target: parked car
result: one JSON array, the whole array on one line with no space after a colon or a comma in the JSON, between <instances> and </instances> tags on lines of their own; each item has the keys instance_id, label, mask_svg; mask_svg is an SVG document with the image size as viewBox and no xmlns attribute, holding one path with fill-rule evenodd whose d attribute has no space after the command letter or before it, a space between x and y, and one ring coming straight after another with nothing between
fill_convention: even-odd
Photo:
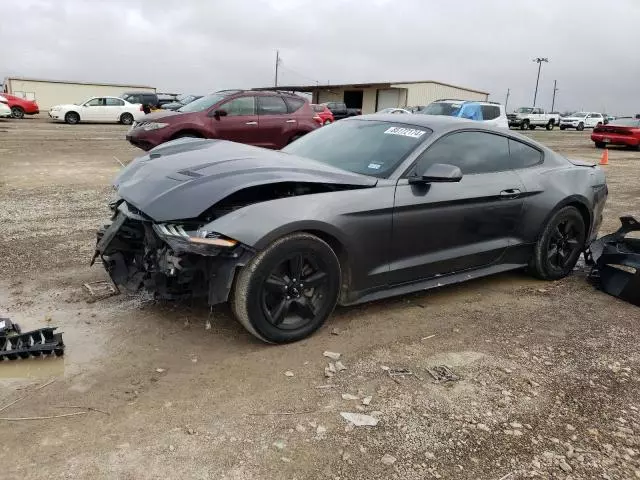
<instances>
[{"instance_id":1,"label":"parked car","mask_svg":"<svg viewBox=\"0 0 640 480\"><path fill-rule=\"evenodd\" d=\"M143 107L139 104L132 104L120 98L114 97L94 97L81 104L68 104L52 106L49 112L49 117L55 120L60 120L70 124L76 124L80 122L102 122L109 123L114 122L126 125L130 125L144 116Z\"/></svg>"},{"instance_id":2,"label":"parked car","mask_svg":"<svg viewBox=\"0 0 640 480\"><path fill-rule=\"evenodd\" d=\"M0 117L3 118L11 117L12 113L11 109L8 105L8 100L2 95L0 95Z\"/></svg>"},{"instance_id":3,"label":"parked car","mask_svg":"<svg viewBox=\"0 0 640 480\"><path fill-rule=\"evenodd\" d=\"M595 127L593 132L591 138L597 148L604 148L608 145L622 145L638 149L640 146L640 119L628 117L629 118L620 118L613 120L606 125L600 125Z\"/></svg>"},{"instance_id":4,"label":"parked car","mask_svg":"<svg viewBox=\"0 0 640 480\"><path fill-rule=\"evenodd\" d=\"M312 104L311 106L315 114L318 118L315 120L321 125L327 125L335 121L334 116L330 109L326 105L322 104Z\"/></svg>"},{"instance_id":5,"label":"parked car","mask_svg":"<svg viewBox=\"0 0 640 480\"><path fill-rule=\"evenodd\" d=\"M161 109L166 110L177 110L182 107L202 97L201 95L196 95L186 94L180 96L174 101L161 105Z\"/></svg>"},{"instance_id":6,"label":"parked car","mask_svg":"<svg viewBox=\"0 0 640 480\"><path fill-rule=\"evenodd\" d=\"M132 104L140 104L144 106L143 111L148 114L152 109L160 109L160 102L157 94L152 92L125 92L119 97Z\"/></svg>"},{"instance_id":7,"label":"parked car","mask_svg":"<svg viewBox=\"0 0 640 480\"><path fill-rule=\"evenodd\" d=\"M567 117L563 117L560 122L560 129L564 130L568 128L574 128L579 131L581 131L585 128L594 128L597 126L605 123L605 118L601 113L591 112L576 112Z\"/></svg>"},{"instance_id":8,"label":"parked car","mask_svg":"<svg viewBox=\"0 0 640 480\"><path fill-rule=\"evenodd\" d=\"M508 128L507 116L503 105L493 102L489 102L469 101L453 99L441 99L433 102L426 107L413 113L432 115L440 115L449 116L479 121L492 126Z\"/></svg>"},{"instance_id":9,"label":"parked car","mask_svg":"<svg viewBox=\"0 0 640 480\"><path fill-rule=\"evenodd\" d=\"M344 102L328 102L323 104L331 111L333 115L335 120L338 120L354 116L361 115L362 113L361 109L355 108L348 108Z\"/></svg>"},{"instance_id":10,"label":"parked car","mask_svg":"<svg viewBox=\"0 0 640 480\"><path fill-rule=\"evenodd\" d=\"M386 114L398 114L402 113L411 114L413 113L409 110L402 108L393 107L389 107L381 110L375 113Z\"/></svg>"},{"instance_id":11,"label":"parked car","mask_svg":"<svg viewBox=\"0 0 640 480\"><path fill-rule=\"evenodd\" d=\"M211 305L229 301L238 321L254 336L272 343L296 342L320 328L337 304L349 305L447 285L513 269L525 269L541 279L557 280L571 273L581 253L596 238L607 194L605 174L598 166L568 159L533 140L507 130L442 116L416 115L368 115L346 119L318 129L277 152L231 142L187 139L162 145L126 166L114 181L118 198L112 204L112 223L98 232L96 255L114 282L124 290L147 289L160 298L204 297Z\"/></svg>"},{"instance_id":12,"label":"parked car","mask_svg":"<svg viewBox=\"0 0 640 480\"><path fill-rule=\"evenodd\" d=\"M514 113L507 115L509 127L519 127L522 131L527 129L534 130L537 126L544 127L548 130L552 130L560 121L560 115L556 113L547 113L542 108L534 107L522 107L517 109Z\"/></svg>"},{"instance_id":13,"label":"parked car","mask_svg":"<svg viewBox=\"0 0 640 480\"><path fill-rule=\"evenodd\" d=\"M39 113L39 107L37 103L33 100L29 100L10 94L2 93L1 95L6 98L8 106L11 110L13 118L21 119L26 115L33 115Z\"/></svg>"},{"instance_id":14,"label":"parked car","mask_svg":"<svg viewBox=\"0 0 640 480\"><path fill-rule=\"evenodd\" d=\"M224 139L269 148L279 149L318 127L314 118L314 113L306 99L293 94L237 90L226 90L205 96L180 108L176 111L159 111L146 116L141 122L136 122L126 136L127 140L134 145L144 150L148 150L160 144L177 138L192 137Z\"/></svg>"}]
</instances>

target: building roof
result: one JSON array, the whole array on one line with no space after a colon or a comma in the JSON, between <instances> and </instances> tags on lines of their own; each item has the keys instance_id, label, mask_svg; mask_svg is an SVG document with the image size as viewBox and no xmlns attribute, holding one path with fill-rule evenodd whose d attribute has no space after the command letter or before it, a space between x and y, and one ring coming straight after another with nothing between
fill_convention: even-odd
<instances>
[{"instance_id":1,"label":"building roof","mask_svg":"<svg viewBox=\"0 0 640 480\"><path fill-rule=\"evenodd\" d=\"M9 76L4 78L4 84L7 84L10 80L25 81L40 82L51 83L72 84L85 85L106 86L121 87L134 88L138 88L155 89L155 87L146 86L142 85L122 84L99 82L87 82L79 81L63 80L47 79L27 77Z\"/></svg>"},{"instance_id":2,"label":"building roof","mask_svg":"<svg viewBox=\"0 0 640 480\"><path fill-rule=\"evenodd\" d=\"M371 87L388 88L402 84L419 84L430 83L459 89L482 94L489 95L489 92L482 91L478 90L431 80L422 80L418 81L406 81L384 82L361 83L341 84L335 84L323 85L319 84L313 85L279 85L276 90L310 92L317 90L323 90L343 88L367 88ZM277 87L261 87L259 88L255 88L252 90L272 90Z\"/></svg>"}]
</instances>

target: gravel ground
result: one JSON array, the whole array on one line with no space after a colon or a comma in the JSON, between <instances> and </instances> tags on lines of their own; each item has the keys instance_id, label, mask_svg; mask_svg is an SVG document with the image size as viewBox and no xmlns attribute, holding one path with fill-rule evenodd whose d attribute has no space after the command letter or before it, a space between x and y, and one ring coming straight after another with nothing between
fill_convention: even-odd
<instances>
[{"instance_id":1,"label":"gravel ground","mask_svg":"<svg viewBox=\"0 0 640 480\"><path fill-rule=\"evenodd\" d=\"M237 325L224 307L211 313L204 305L157 304L140 297L115 297L88 304L81 283L106 278L100 267L88 268L95 231L107 214L108 184L122 161L128 161L140 152L123 141L125 127L98 125L67 126L36 119L0 121L0 222L4 227L0 243L0 310L29 329L51 323L63 329L68 352L64 359L37 359L0 364L0 450L5 458L2 479L76 478L81 479L308 479L426 479L623 479L640 478L639 309L592 289L583 270L559 282L541 282L517 272L434 291L338 310L316 335L300 343L276 347L260 344ZM640 152L612 149L607 170L610 190L602 233L616 230L621 213L638 212ZM529 134L567 156L596 160L601 152L594 149L587 132L534 131ZM447 364L458 379L435 384L428 370ZM338 352L344 369L326 379L324 368L335 361L322 355L326 351ZM364 414L375 426L351 426L340 413ZM82 415L40 420L4 420L8 418L58 415L78 412Z\"/></svg>"}]
</instances>

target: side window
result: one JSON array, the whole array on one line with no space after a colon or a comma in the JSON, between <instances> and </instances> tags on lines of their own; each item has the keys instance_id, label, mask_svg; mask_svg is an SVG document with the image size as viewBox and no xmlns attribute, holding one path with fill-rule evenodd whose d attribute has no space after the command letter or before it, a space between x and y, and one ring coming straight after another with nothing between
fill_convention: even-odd
<instances>
[{"instance_id":1,"label":"side window","mask_svg":"<svg viewBox=\"0 0 640 480\"><path fill-rule=\"evenodd\" d=\"M258 115L273 115L286 114L288 110L286 105L282 97L278 96L260 96L257 98L258 102Z\"/></svg>"},{"instance_id":2,"label":"side window","mask_svg":"<svg viewBox=\"0 0 640 480\"><path fill-rule=\"evenodd\" d=\"M509 147L507 138L497 135L481 132L458 132L446 136L438 140L424 152L420 156L416 163L422 171L429 166L438 163L458 166L464 175L504 171L510 169Z\"/></svg>"},{"instance_id":3,"label":"side window","mask_svg":"<svg viewBox=\"0 0 640 480\"><path fill-rule=\"evenodd\" d=\"M481 107L483 119L486 120L492 120L498 118L500 115L500 110L499 106L487 105L482 105Z\"/></svg>"},{"instance_id":4,"label":"side window","mask_svg":"<svg viewBox=\"0 0 640 480\"><path fill-rule=\"evenodd\" d=\"M105 105L108 106L124 106L124 101L120 99L114 98L106 98Z\"/></svg>"},{"instance_id":5,"label":"side window","mask_svg":"<svg viewBox=\"0 0 640 480\"><path fill-rule=\"evenodd\" d=\"M142 97L143 103L151 105L156 103L156 97L153 95L142 95Z\"/></svg>"},{"instance_id":6,"label":"side window","mask_svg":"<svg viewBox=\"0 0 640 480\"><path fill-rule=\"evenodd\" d=\"M85 106L93 107L96 106L100 106L104 105L104 98L95 98L85 103Z\"/></svg>"},{"instance_id":7,"label":"side window","mask_svg":"<svg viewBox=\"0 0 640 480\"><path fill-rule=\"evenodd\" d=\"M228 116L234 116L255 115L255 97L251 96L242 97L236 98L222 105L220 108L221 109L226 111Z\"/></svg>"},{"instance_id":8,"label":"side window","mask_svg":"<svg viewBox=\"0 0 640 480\"><path fill-rule=\"evenodd\" d=\"M509 139L508 144L509 142L510 162L512 168L517 169L532 167L542 162L543 157L542 152L536 149L516 140Z\"/></svg>"},{"instance_id":9,"label":"side window","mask_svg":"<svg viewBox=\"0 0 640 480\"><path fill-rule=\"evenodd\" d=\"M296 111L301 108L304 104L305 100L301 98L288 97L284 97L285 102L287 105L288 113L292 113ZM319 110L316 110L314 107L314 112ZM323 109L320 109L319 111L323 111Z\"/></svg>"}]
</instances>

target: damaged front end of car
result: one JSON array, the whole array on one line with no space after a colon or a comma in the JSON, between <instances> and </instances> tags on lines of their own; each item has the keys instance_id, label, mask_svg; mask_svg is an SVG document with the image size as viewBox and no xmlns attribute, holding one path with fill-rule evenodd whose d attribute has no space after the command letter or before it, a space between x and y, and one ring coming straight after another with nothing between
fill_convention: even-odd
<instances>
[{"instance_id":1,"label":"damaged front end of car","mask_svg":"<svg viewBox=\"0 0 640 480\"><path fill-rule=\"evenodd\" d=\"M620 218L621 226L616 232L602 237L591 244L590 249L593 267L590 276L601 290L640 307L640 238L629 237L630 232L640 232L640 222L631 216L624 216Z\"/></svg>"},{"instance_id":2,"label":"damaged front end of car","mask_svg":"<svg viewBox=\"0 0 640 480\"><path fill-rule=\"evenodd\" d=\"M112 221L98 231L96 249L91 265L99 257L102 261L105 269L116 286L129 292L146 291L151 293L157 298L171 300L195 297L206 297L210 305L226 302L229 296L236 269L246 264L254 255L252 249L231 238L203 229L203 222L196 220L180 222L156 222L126 202L120 199L110 205L113 212Z\"/></svg>"}]
</instances>

